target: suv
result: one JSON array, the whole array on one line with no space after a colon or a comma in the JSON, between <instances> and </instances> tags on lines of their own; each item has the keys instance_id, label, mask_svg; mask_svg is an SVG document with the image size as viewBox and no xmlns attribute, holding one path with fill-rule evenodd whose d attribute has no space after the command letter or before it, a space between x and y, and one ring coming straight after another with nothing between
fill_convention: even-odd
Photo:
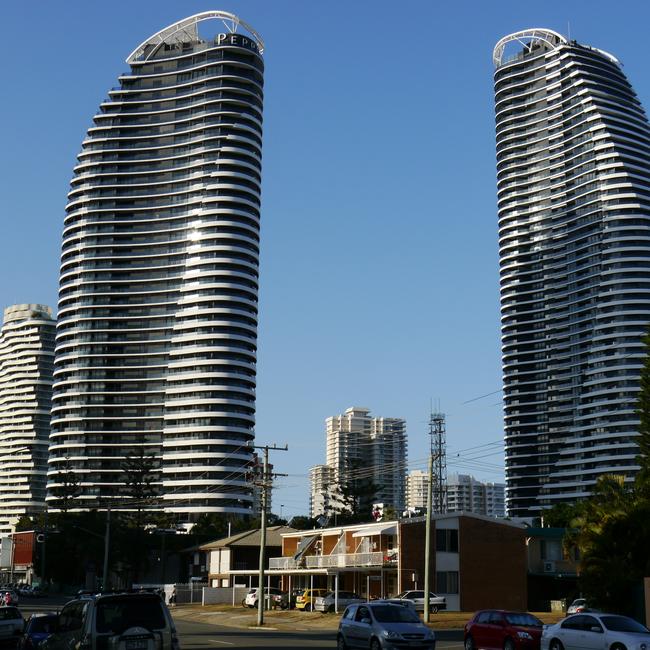
<instances>
[{"instance_id":1,"label":"suv","mask_svg":"<svg viewBox=\"0 0 650 650\"><path fill-rule=\"evenodd\" d=\"M82 650L103 650L107 648L114 650L180 650L175 626L164 602L158 595L147 593L117 593L115 594L99 595L93 599L84 599L71 601L64 606L59 615L55 632L44 640L39 646L39 650L68 650L73 647Z\"/></svg>"},{"instance_id":2,"label":"suv","mask_svg":"<svg viewBox=\"0 0 650 650\"><path fill-rule=\"evenodd\" d=\"M500 649L508 650L539 649L543 623L531 614L523 612L513 612L497 610L484 610L476 613L470 622L465 625L464 632L464 644L465 650L474 650L475 648Z\"/></svg>"}]
</instances>

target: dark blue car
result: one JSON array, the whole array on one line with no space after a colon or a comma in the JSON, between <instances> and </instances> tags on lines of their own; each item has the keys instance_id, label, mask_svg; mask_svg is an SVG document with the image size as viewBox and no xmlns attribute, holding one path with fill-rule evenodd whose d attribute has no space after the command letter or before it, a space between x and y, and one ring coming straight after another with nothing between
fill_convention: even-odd
<instances>
[{"instance_id":1,"label":"dark blue car","mask_svg":"<svg viewBox=\"0 0 650 650\"><path fill-rule=\"evenodd\" d=\"M25 631L19 643L20 650L36 650L44 639L55 631L56 623L58 618L56 613L40 613L31 615L25 625Z\"/></svg>"}]
</instances>

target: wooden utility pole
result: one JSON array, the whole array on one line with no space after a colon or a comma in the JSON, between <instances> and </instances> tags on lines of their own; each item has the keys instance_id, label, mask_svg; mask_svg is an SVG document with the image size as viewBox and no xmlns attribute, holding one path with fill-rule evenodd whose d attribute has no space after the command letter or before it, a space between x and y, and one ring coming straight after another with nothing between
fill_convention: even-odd
<instances>
[{"instance_id":1,"label":"wooden utility pole","mask_svg":"<svg viewBox=\"0 0 650 650\"><path fill-rule=\"evenodd\" d=\"M430 605L429 601L430 585L431 528L432 510L433 464L433 450L430 449L428 468L427 505L426 511L425 538L425 555L424 578L424 609L423 618L425 624L429 622Z\"/></svg>"},{"instance_id":2,"label":"wooden utility pole","mask_svg":"<svg viewBox=\"0 0 650 650\"><path fill-rule=\"evenodd\" d=\"M261 490L260 535L259 570L258 577L258 606L257 625L261 627L264 623L265 593L264 584L265 560L266 532L266 519L268 503L268 492L272 487L272 477L269 471L269 464L268 460L269 450L288 451L288 446L281 447L265 445L266 446L256 446L255 449L261 449L264 453L264 457L262 479L260 483Z\"/></svg>"}]
</instances>

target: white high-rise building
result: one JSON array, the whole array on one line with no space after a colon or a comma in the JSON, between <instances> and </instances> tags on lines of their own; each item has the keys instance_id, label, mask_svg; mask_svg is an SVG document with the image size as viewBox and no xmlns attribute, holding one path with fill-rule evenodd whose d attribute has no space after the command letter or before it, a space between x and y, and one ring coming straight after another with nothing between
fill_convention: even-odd
<instances>
[{"instance_id":1,"label":"white high-rise building","mask_svg":"<svg viewBox=\"0 0 650 650\"><path fill-rule=\"evenodd\" d=\"M53 369L55 326L50 307L36 304L20 304L5 309L3 323L0 332L0 534L11 533L22 515L34 515L44 510Z\"/></svg>"},{"instance_id":2,"label":"white high-rise building","mask_svg":"<svg viewBox=\"0 0 650 650\"><path fill-rule=\"evenodd\" d=\"M326 502L331 509L341 502L340 491L360 480L370 482L377 486L372 501L384 504L385 508L390 506L398 512L403 511L405 500L405 471L407 459L407 437L405 420L398 418L371 417L369 409L361 407L350 407L343 414L326 418L326 464L312 469L312 480L311 501L316 506ZM328 490L323 491L322 485L328 485ZM320 513L318 507L311 511Z\"/></svg>"},{"instance_id":3,"label":"white high-rise building","mask_svg":"<svg viewBox=\"0 0 650 650\"><path fill-rule=\"evenodd\" d=\"M310 468L310 517L315 518L323 515L328 516L331 514L341 512L343 505L341 494L335 476L334 468L327 465L318 465Z\"/></svg>"},{"instance_id":4,"label":"white high-rise building","mask_svg":"<svg viewBox=\"0 0 650 650\"><path fill-rule=\"evenodd\" d=\"M192 520L205 512L252 514L253 493L246 477L253 455L256 375L264 46L258 34L236 16L222 11L207 11L177 22L149 37L126 58L129 68L99 107L78 156L65 216L62 247L47 499L55 509L60 503L61 469L78 477L74 508L130 508L132 496L123 468L126 458L146 454L153 462L154 508Z\"/></svg>"},{"instance_id":5,"label":"white high-rise building","mask_svg":"<svg viewBox=\"0 0 650 650\"><path fill-rule=\"evenodd\" d=\"M494 517L505 517L505 484L480 481L469 475L459 474L449 474L447 478L447 506L448 512L469 512Z\"/></svg>"},{"instance_id":6,"label":"white high-rise building","mask_svg":"<svg viewBox=\"0 0 650 650\"><path fill-rule=\"evenodd\" d=\"M427 492L429 481L428 476L428 472L423 470L413 470L406 476L406 507L422 509L426 508L427 504Z\"/></svg>"},{"instance_id":7,"label":"white high-rise building","mask_svg":"<svg viewBox=\"0 0 650 650\"><path fill-rule=\"evenodd\" d=\"M507 501L509 516L532 516L557 503L571 503L588 497L602 474L618 474L630 483L638 470L638 415L635 409L640 386L640 372L646 353L642 340L650 323L650 127L645 113L617 58L601 49L577 43L550 29L528 29L503 37L494 49L502 344Z\"/></svg>"}]
</instances>

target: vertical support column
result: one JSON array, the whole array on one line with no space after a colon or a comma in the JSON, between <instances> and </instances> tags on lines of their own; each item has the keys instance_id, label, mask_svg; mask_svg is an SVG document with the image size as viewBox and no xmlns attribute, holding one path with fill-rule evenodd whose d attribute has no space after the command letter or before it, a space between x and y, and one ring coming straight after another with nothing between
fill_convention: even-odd
<instances>
[{"instance_id":1,"label":"vertical support column","mask_svg":"<svg viewBox=\"0 0 650 650\"><path fill-rule=\"evenodd\" d=\"M339 586L339 574L338 570L335 574L334 578L335 582L335 601L334 603L335 611L337 614L339 610L338 608Z\"/></svg>"}]
</instances>

